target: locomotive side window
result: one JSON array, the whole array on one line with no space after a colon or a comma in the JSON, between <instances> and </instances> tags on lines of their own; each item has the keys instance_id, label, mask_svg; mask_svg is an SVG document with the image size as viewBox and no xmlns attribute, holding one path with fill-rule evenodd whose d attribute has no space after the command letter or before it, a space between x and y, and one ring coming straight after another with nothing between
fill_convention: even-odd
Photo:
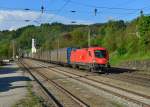
<instances>
[{"instance_id":1,"label":"locomotive side window","mask_svg":"<svg viewBox=\"0 0 150 107\"><path fill-rule=\"evenodd\" d=\"M96 50L94 51L95 57L100 58L105 58L106 56L106 50Z\"/></svg>"}]
</instances>

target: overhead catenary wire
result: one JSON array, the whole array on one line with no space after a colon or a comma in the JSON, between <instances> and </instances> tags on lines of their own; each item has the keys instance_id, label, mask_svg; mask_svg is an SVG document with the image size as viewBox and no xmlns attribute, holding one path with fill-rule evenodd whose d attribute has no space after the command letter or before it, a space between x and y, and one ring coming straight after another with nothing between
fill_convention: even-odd
<instances>
[{"instance_id":1,"label":"overhead catenary wire","mask_svg":"<svg viewBox=\"0 0 150 107\"><path fill-rule=\"evenodd\" d=\"M57 15L66 7L64 6L67 6L70 1L71 0L67 0L56 12ZM43 7L43 0L42 1L42 7L41 6L42 14L38 15L40 16L38 17L34 20L31 22L37 22L35 23L42 24L37 20L41 18L44 13L44 9L43 11L42 9L43 9L44 5ZM49 22L49 20L52 22L52 20L57 16L52 16L47 22Z\"/></svg>"},{"instance_id":2,"label":"overhead catenary wire","mask_svg":"<svg viewBox=\"0 0 150 107\"><path fill-rule=\"evenodd\" d=\"M17 10L31 12L39 12L42 10L38 9L34 9L24 8L26 9L20 8L6 8L4 9L3 7L3 11L8 10ZM80 13L85 14L83 13L88 14L92 14L93 12L93 10L89 11L83 10L75 10L67 9L69 10L65 10L65 12L77 11L74 13L79 14ZM106 13L115 14L134 14L138 12L138 11L134 12L114 12L110 11ZM45 9L44 12L48 14L50 13L48 12L57 12L59 9L54 10L56 9L53 10L49 10ZM100 10L96 13L99 14L104 14L105 12ZM1 6L0 8L1 10ZM28 9L28 10L27 11L27 9ZM139 12L140 12L141 11L139 11Z\"/></svg>"},{"instance_id":3,"label":"overhead catenary wire","mask_svg":"<svg viewBox=\"0 0 150 107\"><path fill-rule=\"evenodd\" d=\"M146 6L142 8L142 10L146 9L150 9L150 6Z\"/></svg>"},{"instance_id":4,"label":"overhead catenary wire","mask_svg":"<svg viewBox=\"0 0 150 107\"><path fill-rule=\"evenodd\" d=\"M15 11L16 10L17 11L18 10L18 11L40 12L41 11L41 9L33 9L33 8L10 8L10 7L0 7L0 10L11 10L12 12L13 10ZM60 11L60 9L44 9L45 12L57 12ZM135 9L135 11L138 10L139 12L140 10L149 9L150 8L150 6L147 6L140 9L140 8L139 9ZM65 10L69 12L71 11L71 9ZM80 10L80 12L88 12L88 11L82 11ZM93 7L93 8L96 8L96 7ZM125 9L125 8L124 8ZM90 12L90 11L89 12Z\"/></svg>"},{"instance_id":5,"label":"overhead catenary wire","mask_svg":"<svg viewBox=\"0 0 150 107\"><path fill-rule=\"evenodd\" d=\"M71 3L81 5L86 7L99 8L104 9L117 10L139 10L149 8L149 6L146 6L142 8L127 8L115 7L117 6L113 7L101 6L89 4L84 3L73 0L61 0L67 2L69 1ZM24 10L24 8L12 8L4 7L0 7L0 9L8 9L12 10L10 9L20 10ZM58 11L61 9L47 10L49 9L46 10L45 8L45 11ZM28 8L29 10L34 11L39 11L39 9L32 9ZM44 0L41 0L42 7L44 4Z\"/></svg>"},{"instance_id":6,"label":"overhead catenary wire","mask_svg":"<svg viewBox=\"0 0 150 107\"><path fill-rule=\"evenodd\" d=\"M126 6L136 1L134 0L127 0L124 2L120 1L122 2L115 5L113 6L119 6L126 5Z\"/></svg>"},{"instance_id":7,"label":"overhead catenary wire","mask_svg":"<svg viewBox=\"0 0 150 107\"><path fill-rule=\"evenodd\" d=\"M87 7L98 8L103 9L116 10L128 10L126 11L135 10L136 11L137 10L141 10L141 8L126 8L116 7L112 7L100 6L88 4L76 1L72 0L70 0L70 3L72 3L80 5Z\"/></svg>"},{"instance_id":8,"label":"overhead catenary wire","mask_svg":"<svg viewBox=\"0 0 150 107\"><path fill-rule=\"evenodd\" d=\"M100 6L88 4L80 2L74 0L70 0L70 4L71 3L75 5L76 4L86 7L91 7L92 9L96 9L101 10L96 12L96 16L98 16L104 13L104 8L106 12L106 10L112 10L106 13L113 14L118 14L122 16L122 15L126 15L124 16L128 15L132 15L139 14L142 8L127 8L113 7ZM118 12L115 11L117 10L124 10L119 12ZM81 11L77 12L74 13L81 13ZM84 13L90 13L89 11ZM111 12L113 11L116 10L114 11L116 12ZM62 0L65 1L67 0ZM91 13L93 13L94 14L92 11ZM75 11L77 11L76 9ZM125 12L126 11L128 12Z\"/></svg>"},{"instance_id":9,"label":"overhead catenary wire","mask_svg":"<svg viewBox=\"0 0 150 107\"><path fill-rule=\"evenodd\" d=\"M56 13L58 16L62 10L70 3L70 0L67 0L58 10ZM52 22L52 20L57 16L54 16L50 18L50 22ZM49 22L49 21L48 20L48 22Z\"/></svg>"},{"instance_id":10,"label":"overhead catenary wire","mask_svg":"<svg viewBox=\"0 0 150 107\"><path fill-rule=\"evenodd\" d=\"M20 8L12 8L0 7L0 9L3 8L1 9L14 10L12 9L17 10L21 10L29 12L32 11L34 12L35 11L39 12L40 10L41 12L36 18L26 22L34 22L38 24L39 24L43 23L38 19L41 19L43 15L43 14L47 13L45 14L50 14L52 13L49 13L53 11L55 15L51 16L47 21L44 22L48 22L48 23L53 21L53 19L59 15L69 3L79 4L83 6L90 7L94 8L90 10L92 11L80 10L74 10L76 11L75 14L87 14L91 15L90 14L94 15L93 9L95 9L95 8L99 10L96 12L96 16L101 16L101 14L105 14L106 12L105 13L102 9L114 10L114 9L116 10L117 9L121 10L119 9L124 10L134 10L132 11L126 11L128 12L124 11L123 12L121 11L122 12L118 11L120 12L116 11L108 11L107 14L126 15L132 15L140 13L140 12L142 8L141 9L139 8L125 8L111 7L107 7L94 5L83 3L73 0L62 0L66 2L58 9L51 10L45 9L44 4L44 0L42 0L42 4L41 9L36 9L24 8L26 9ZM71 14L71 9L67 9L67 11L65 8L65 12L70 12ZM149 7L143 7L144 9ZM42 6L44 7L42 11ZM30 19L26 19L24 20L28 20Z\"/></svg>"},{"instance_id":11,"label":"overhead catenary wire","mask_svg":"<svg viewBox=\"0 0 150 107\"><path fill-rule=\"evenodd\" d=\"M34 22L38 24L42 24L37 20L41 19L44 13L45 9L44 4L44 0L42 0L42 4L41 2L42 6L41 4L41 10L40 8L41 12L40 14L35 20L31 21Z\"/></svg>"},{"instance_id":12,"label":"overhead catenary wire","mask_svg":"<svg viewBox=\"0 0 150 107\"><path fill-rule=\"evenodd\" d=\"M76 4L76 3L81 5L88 6L95 8L99 8L114 9L119 9L132 10L136 10L136 12L139 11L141 11L141 9L130 9L132 8L128 9L130 8L125 8L111 7L99 7L95 5L92 5L86 4L72 0L68 0L67 1L65 0L62 0L67 2L59 9L50 10L43 8L43 11L48 12L53 12L51 11L56 12L56 14L60 12L58 11L62 11L62 9L66 6L64 5L68 4L68 1L71 3L71 2ZM34 11L42 11L42 7L45 7L43 6L44 4L44 0L42 0L42 3L41 10L36 9L24 8L26 9L20 8L6 8L5 6L5 9L15 9L19 10ZM121 13L117 12L110 12L108 13L119 14L134 14L134 12L128 12L127 13L119 12ZM90 11L83 11L79 10L81 11L77 10L80 12L90 13ZM67 10L68 12L71 10ZM101 13L103 12L99 12L97 13ZM143 7L146 8L148 7ZM26 10L27 9L29 10Z\"/></svg>"},{"instance_id":13,"label":"overhead catenary wire","mask_svg":"<svg viewBox=\"0 0 150 107\"><path fill-rule=\"evenodd\" d=\"M86 7L91 7L92 9L96 9L101 10L96 12L96 14L97 12L96 17L98 13L99 15L104 13L104 8L106 12L106 10L112 10L107 13L112 14L118 14L122 16L122 15L126 15L124 16L128 15L132 15L139 14L142 9L143 11L143 8L126 8L116 7L112 7L100 6L89 4L84 3L73 0L70 0L70 4L71 3L75 5L76 4ZM114 10L116 11L117 10L123 10L125 11L115 12L110 12ZM81 12L80 10L79 12L75 12L77 13ZM147 8L146 6L144 9ZM62 0L64 1L66 0ZM86 11L85 13L87 13ZM126 11L128 12L125 12Z\"/></svg>"}]
</instances>

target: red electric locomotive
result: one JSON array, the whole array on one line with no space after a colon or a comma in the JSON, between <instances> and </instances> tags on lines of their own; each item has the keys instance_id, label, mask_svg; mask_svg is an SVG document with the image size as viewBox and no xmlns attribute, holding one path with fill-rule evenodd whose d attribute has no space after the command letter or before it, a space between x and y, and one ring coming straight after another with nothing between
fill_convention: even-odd
<instances>
[{"instance_id":1,"label":"red electric locomotive","mask_svg":"<svg viewBox=\"0 0 150 107\"><path fill-rule=\"evenodd\" d=\"M91 71L99 70L101 71L105 68L109 68L110 66L109 61L109 57L108 52L105 48L101 47L92 47L88 48L78 49L72 50L70 58L70 62L72 66L72 67L77 68L83 67L81 68L87 68Z\"/></svg>"}]
</instances>

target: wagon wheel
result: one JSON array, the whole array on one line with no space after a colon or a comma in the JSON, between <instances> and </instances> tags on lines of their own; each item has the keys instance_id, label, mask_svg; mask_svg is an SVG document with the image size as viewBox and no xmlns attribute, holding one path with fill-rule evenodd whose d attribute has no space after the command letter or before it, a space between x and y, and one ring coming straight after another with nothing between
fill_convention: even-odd
<instances>
[{"instance_id":1,"label":"wagon wheel","mask_svg":"<svg viewBox=\"0 0 150 107\"><path fill-rule=\"evenodd\" d=\"M75 70L77 68L76 64L72 64L72 66Z\"/></svg>"},{"instance_id":2,"label":"wagon wheel","mask_svg":"<svg viewBox=\"0 0 150 107\"><path fill-rule=\"evenodd\" d=\"M94 64L90 64L89 67L89 71L91 72L95 72L95 68Z\"/></svg>"}]
</instances>

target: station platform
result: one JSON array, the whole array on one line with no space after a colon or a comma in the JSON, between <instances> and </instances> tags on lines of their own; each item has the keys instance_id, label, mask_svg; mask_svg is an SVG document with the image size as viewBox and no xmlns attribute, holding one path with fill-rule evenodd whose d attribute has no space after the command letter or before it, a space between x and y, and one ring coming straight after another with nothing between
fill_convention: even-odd
<instances>
[{"instance_id":1,"label":"station platform","mask_svg":"<svg viewBox=\"0 0 150 107\"><path fill-rule=\"evenodd\" d=\"M24 77L24 72L20 69L16 63L9 63L3 66L0 66L0 107L12 107L14 105L20 100L26 97L27 91L27 81L29 81L29 78L25 76Z\"/></svg>"}]
</instances>

